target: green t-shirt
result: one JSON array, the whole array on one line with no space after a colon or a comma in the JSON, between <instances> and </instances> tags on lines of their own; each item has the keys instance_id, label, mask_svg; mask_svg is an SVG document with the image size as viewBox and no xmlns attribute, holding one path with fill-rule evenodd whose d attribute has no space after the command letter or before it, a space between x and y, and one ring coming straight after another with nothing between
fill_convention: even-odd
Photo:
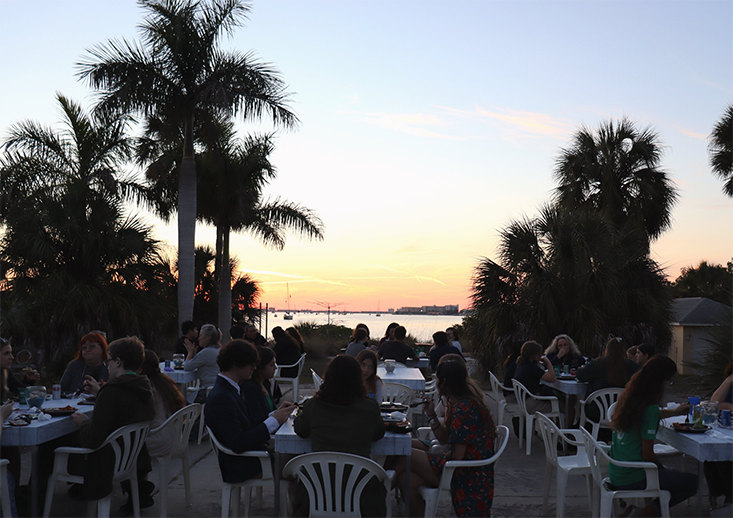
<instances>
[{"instance_id":1,"label":"green t-shirt","mask_svg":"<svg viewBox=\"0 0 733 518\"><path fill-rule=\"evenodd\" d=\"M610 453L612 459L622 461L645 461L642 457L642 439L655 440L661 414L660 408L656 405L650 405L645 411L640 425L633 430L624 432L614 431ZM611 483L616 486L620 486L645 480L645 469L621 467L609 464L608 471Z\"/></svg>"}]
</instances>

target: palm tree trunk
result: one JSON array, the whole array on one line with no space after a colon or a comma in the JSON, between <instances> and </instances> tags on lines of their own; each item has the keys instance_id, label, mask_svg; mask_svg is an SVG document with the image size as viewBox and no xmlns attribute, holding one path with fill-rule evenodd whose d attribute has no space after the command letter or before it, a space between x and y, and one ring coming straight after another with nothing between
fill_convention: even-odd
<instances>
[{"instance_id":1,"label":"palm tree trunk","mask_svg":"<svg viewBox=\"0 0 733 518\"><path fill-rule=\"evenodd\" d=\"M197 204L196 167L194 154L192 129L193 125L193 116L186 118L184 140L184 154L181 164L179 185L178 208L178 313L179 329L184 321L192 319L193 314L195 283L195 233L197 210Z\"/></svg>"},{"instance_id":2,"label":"palm tree trunk","mask_svg":"<svg viewBox=\"0 0 733 518\"><path fill-rule=\"evenodd\" d=\"M232 303L231 280L231 269L229 263L229 254L230 228L227 226L222 226L222 256L219 289L219 326L225 341L230 339L229 335L231 324Z\"/></svg>"}]
</instances>

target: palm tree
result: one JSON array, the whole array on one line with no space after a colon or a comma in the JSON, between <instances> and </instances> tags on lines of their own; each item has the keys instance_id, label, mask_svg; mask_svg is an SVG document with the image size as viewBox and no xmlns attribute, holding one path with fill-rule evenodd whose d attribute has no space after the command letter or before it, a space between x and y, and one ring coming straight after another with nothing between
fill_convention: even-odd
<instances>
[{"instance_id":1,"label":"palm tree","mask_svg":"<svg viewBox=\"0 0 733 518\"><path fill-rule=\"evenodd\" d=\"M274 69L256 60L252 54L222 51L219 45L221 37L241 25L249 9L241 0L139 0L139 4L149 13L141 26L142 42L111 41L90 51L91 56L80 64L80 75L101 92L97 110L126 113L137 112L173 123L183 136L183 147L180 165L178 207L178 322L190 319L193 311L194 279L194 254L196 211L196 173L194 128L197 120L212 114L239 114L245 119L260 119L267 110L275 123L290 127L297 125L297 118L288 108L285 86Z\"/></svg>"},{"instance_id":2,"label":"palm tree","mask_svg":"<svg viewBox=\"0 0 733 518\"><path fill-rule=\"evenodd\" d=\"M662 151L658 136L650 129L639 130L632 122L625 118L616 123L612 121L602 123L596 132L584 127L577 132L570 147L563 149L557 161L554 175L560 184L556 191L555 199L560 206L568 210L588 210L601 212L619 229L626 227L625 233L634 230L641 232L641 240L648 242L657 238L671 225L671 209L678 198L676 190L668 176L660 167Z\"/></svg>"},{"instance_id":3,"label":"palm tree","mask_svg":"<svg viewBox=\"0 0 733 518\"><path fill-rule=\"evenodd\" d=\"M126 133L129 119L109 115L89 116L75 103L60 95L58 99L63 115L63 130L55 131L32 122L23 122L10 127L10 135L4 144L0 178L1 222L4 232L0 242L0 258L3 267L2 328L18 342L42 344L47 364L66 365L57 361L66 357L83 334L93 329L104 329L114 336L136 333L151 339L160 331L160 315L172 310L165 303L170 273L159 258L157 242L151 238L151 230L132 215L126 216L124 200L144 193L144 188L120 173L121 166L131 157L131 142Z\"/></svg>"},{"instance_id":4,"label":"palm tree","mask_svg":"<svg viewBox=\"0 0 733 518\"><path fill-rule=\"evenodd\" d=\"M219 285L219 325L224 335L228 336L232 312L231 270L229 266L230 233L244 231L253 234L267 246L282 250L285 244L285 234L289 231L310 239L322 239L324 229L321 220L312 210L288 201L263 199L262 191L269 181L276 177L276 169L268 159L275 147L271 135L249 136L242 140L236 140L231 122L222 125L219 142L202 155L202 169L205 173L206 181L199 184L199 212L202 220L217 227L217 265Z\"/></svg>"},{"instance_id":5,"label":"palm tree","mask_svg":"<svg viewBox=\"0 0 733 518\"><path fill-rule=\"evenodd\" d=\"M726 195L733 198L733 103L727 107L722 119L716 124L710 137L709 149L712 169L714 174L724 180L723 190Z\"/></svg>"},{"instance_id":6,"label":"palm tree","mask_svg":"<svg viewBox=\"0 0 733 518\"><path fill-rule=\"evenodd\" d=\"M487 366L494 367L503 357L502 351L514 341L534 339L546 344L559 333L567 333L575 339L585 354L595 356L610 336L621 336L638 343L642 341L657 343L662 348L668 345L671 336L669 328L670 298L662 271L649 257L645 246L640 246L634 236L621 234L603 214L583 211L571 212L555 206L544 206L536 218L513 221L502 231L499 248L500 264L485 258L476 268L473 281L473 314L464 320L464 329Z\"/></svg>"}]
</instances>

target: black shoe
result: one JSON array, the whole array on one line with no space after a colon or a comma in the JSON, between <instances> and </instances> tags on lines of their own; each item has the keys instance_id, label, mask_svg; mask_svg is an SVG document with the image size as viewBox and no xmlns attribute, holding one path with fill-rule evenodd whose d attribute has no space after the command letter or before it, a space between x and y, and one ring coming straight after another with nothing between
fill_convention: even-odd
<instances>
[{"instance_id":1,"label":"black shoe","mask_svg":"<svg viewBox=\"0 0 733 518\"><path fill-rule=\"evenodd\" d=\"M519 429L520 422L520 418L518 417L512 417L512 421L513 429L514 432L516 437L519 438L520 434Z\"/></svg>"}]
</instances>

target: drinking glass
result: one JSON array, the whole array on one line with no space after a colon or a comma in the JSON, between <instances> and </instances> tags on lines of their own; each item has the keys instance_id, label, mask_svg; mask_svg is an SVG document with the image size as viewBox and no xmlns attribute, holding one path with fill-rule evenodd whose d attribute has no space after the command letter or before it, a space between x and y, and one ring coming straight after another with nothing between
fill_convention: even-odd
<instances>
[{"instance_id":1,"label":"drinking glass","mask_svg":"<svg viewBox=\"0 0 733 518\"><path fill-rule=\"evenodd\" d=\"M30 408L35 407L41 409L46 398L47 392L45 386L32 386L27 388L27 400Z\"/></svg>"}]
</instances>

